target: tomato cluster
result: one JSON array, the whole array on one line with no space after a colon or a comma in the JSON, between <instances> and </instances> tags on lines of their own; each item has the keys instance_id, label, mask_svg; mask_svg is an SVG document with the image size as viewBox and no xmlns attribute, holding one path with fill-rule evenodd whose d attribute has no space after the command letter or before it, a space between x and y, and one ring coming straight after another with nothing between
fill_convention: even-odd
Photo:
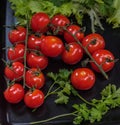
<instances>
[{"instance_id":1,"label":"tomato cluster","mask_svg":"<svg viewBox=\"0 0 120 125\"><path fill-rule=\"evenodd\" d=\"M100 72L99 68L96 66L95 62L106 72L110 71L114 65L114 58L113 54L109 51L105 49L105 40L101 35L96 33L92 33L86 36L85 35L81 27L75 24L71 24L70 20L66 16L58 14L51 18L45 13L40 12L33 15L30 21L30 29L33 31L28 34L26 28L22 26L17 26L16 29L11 30L8 35L9 40L13 46L9 48L7 52L8 58L10 61L10 65L5 66L5 71L4 73L6 77L11 83L5 91L4 94L6 100L11 103L17 103L24 99L25 104L30 108L36 108L43 104L44 100L44 95L41 89L45 83L45 76L42 71L49 65L49 58L54 58L60 56L64 63L70 65L74 65L81 61L81 60L86 53L86 49L91 55L94 60L90 61L91 66L95 71ZM81 90L87 90L93 87L95 80L95 74L91 69L87 68L76 68L71 75L71 83L76 89ZM25 82L25 86L30 89L26 93L21 82L21 81ZM27 42L25 41L28 37Z\"/></svg>"}]
</instances>

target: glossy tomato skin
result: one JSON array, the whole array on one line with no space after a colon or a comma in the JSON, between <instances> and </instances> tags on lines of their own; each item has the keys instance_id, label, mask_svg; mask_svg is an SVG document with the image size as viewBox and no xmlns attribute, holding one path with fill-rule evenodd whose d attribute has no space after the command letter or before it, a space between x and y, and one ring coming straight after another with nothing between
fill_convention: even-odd
<instances>
[{"instance_id":1,"label":"glossy tomato skin","mask_svg":"<svg viewBox=\"0 0 120 125\"><path fill-rule=\"evenodd\" d=\"M31 22L31 27L34 32L38 32L43 33L47 31L47 27L50 22L50 18L49 17L46 13L41 12L37 12L39 13L35 13L32 17Z\"/></svg>"},{"instance_id":2,"label":"glossy tomato skin","mask_svg":"<svg viewBox=\"0 0 120 125\"><path fill-rule=\"evenodd\" d=\"M55 36L47 36L43 38L42 41L41 46L41 50L43 54L49 57L57 57L58 56L62 54L60 53L62 53L64 49L64 45L61 39Z\"/></svg>"},{"instance_id":3,"label":"glossy tomato skin","mask_svg":"<svg viewBox=\"0 0 120 125\"><path fill-rule=\"evenodd\" d=\"M40 50L41 46L40 48L42 39L44 36L45 35L40 36L40 37L33 34L29 36L28 39L27 45L29 49L33 49Z\"/></svg>"},{"instance_id":4,"label":"glossy tomato skin","mask_svg":"<svg viewBox=\"0 0 120 125\"><path fill-rule=\"evenodd\" d=\"M8 54L8 59L12 61L16 61L23 62L24 54L25 50L25 46L22 44L17 44L13 47L11 47L8 49L7 56Z\"/></svg>"},{"instance_id":5,"label":"glossy tomato skin","mask_svg":"<svg viewBox=\"0 0 120 125\"><path fill-rule=\"evenodd\" d=\"M22 63L18 62L14 62L10 65L12 66L6 66L4 72L5 76L10 80L20 81L22 79L24 71L24 65Z\"/></svg>"},{"instance_id":6,"label":"glossy tomato skin","mask_svg":"<svg viewBox=\"0 0 120 125\"><path fill-rule=\"evenodd\" d=\"M30 68L40 68L41 70L45 69L48 65L48 58L42 54L42 55L39 53L34 52L30 52L27 56L27 63Z\"/></svg>"},{"instance_id":7,"label":"glossy tomato skin","mask_svg":"<svg viewBox=\"0 0 120 125\"><path fill-rule=\"evenodd\" d=\"M79 90L87 90L92 88L95 83L95 75L91 69L87 68L78 68L74 70L71 75L71 82L73 86L74 87Z\"/></svg>"},{"instance_id":8,"label":"glossy tomato skin","mask_svg":"<svg viewBox=\"0 0 120 125\"><path fill-rule=\"evenodd\" d=\"M12 85L7 88L4 92L4 96L6 100L10 103L11 103L15 104L20 102L24 97L24 91L23 86L18 83L16 83Z\"/></svg>"},{"instance_id":9,"label":"glossy tomato skin","mask_svg":"<svg viewBox=\"0 0 120 125\"><path fill-rule=\"evenodd\" d=\"M35 90L31 91L30 90L26 93L24 97L24 101L27 107L32 108L37 108L41 106L44 102L44 95L42 91L38 89L33 89Z\"/></svg>"},{"instance_id":10,"label":"glossy tomato skin","mask_svg":"<svg viewBox=\"0 0 120 125\"><path fill-rule=\"evenodd\" d=\"M25 28L22 26L17 26L16 29L11 30L8 34L9 41L13 44L17 43L24 42L26 37L26 28Z\"/></svg>"},{"instance_id":11,"label":"glossy tomato skin","mask_svg":"<svg viewBox=\"0 0 120 125\"><path fill-rule=\"evenodd\" d=\"M105 41L103 37L99 34L95 33L91 33L93 34L90 34L84 37L84 39L82 41L82 45L85 47L87 47L89 52L92 53L96 51L97 50L106 48L105 47Z\"/></svg>"},{"instance_id":12,"label":"glossy tomato skin","mask_svg":"<svg viewBox=\"0 0 120 125\"><path fill-rule=\"evenodd\" d=\"M36 68L32 68L28 70L25 75L26 85L31 88L31 87L35 87L35 88L39 89L43 87L45 83L45 77L43 73Z\"/></svg>"},{"instance_id":13,"label":"glossy tomato skin","mask_svg":"<svg viewBox=\"0 0 120 125\"><path fill-rule=\"evenodd\" d=\"M75 35L77 39L81 42L83 40L84 37L84 33L82 31L80 31L82 29L78 25L71 25L67 27L67 31L64 32L64 38L66 40L67 43L76 42L76 41L72 35ZM71 35L71 34L73 34ZM76 35L75 35L76 34Z\"/></svg>"},{"instance_id":14,"label":"glossy tomato skin","mask_svg":"<svg viewBox=\"0 0 120 125\"><path fill-rule=\"evenodd\" d=\"M79 44L75 42L71 43L70 43L66 45L66 49L63 51L62 56L62 60L66 63L72 65L77 63L82 59L83 55L83 50Z\"/></svg>"},{"instance_id":15,"label":"glossy tomato skin","mask_svg":"<svg viewBox=\"0 0 120 125\"><path fill-rule=\"evenodd\" d=\"M92 56L96 62L100 65L102 65L103 70L106 72L110 71L114 66L115 62L114 61L114 56L110 51L105 49L100 49L102 50L98 50L93 53ZM91 66L95 71L100 72L100 71L96 65L92 62L91 63L90 62Z\"/></svg>"},{"instance_id":16,"label":"glossy tomato skin","mask_svg":"<svg viewBox=\"0 0 120 125\"><path fill-rule=\"evenodd\" d=\"M53 16L51 20L52 27L51 25L51 27L53 31L57 31L56 30L59 26L60 30L58 33L61 34L63 34L64 30L63 31L63 27L69 24L70 24L70 20L65 16L61 14L56 14L58 15Z\"/></svg>"}]
</instances>

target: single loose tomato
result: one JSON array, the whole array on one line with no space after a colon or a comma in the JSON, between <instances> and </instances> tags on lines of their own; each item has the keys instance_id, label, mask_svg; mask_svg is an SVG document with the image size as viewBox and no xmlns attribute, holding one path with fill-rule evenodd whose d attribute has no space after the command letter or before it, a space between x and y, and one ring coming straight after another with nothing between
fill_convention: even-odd
<instances>
[{"instance_id":1,"label":"single loose tomato","mask_svg":"<svg viewBox=\"0 0 120 125\"><path fill-rule=\"evenodd\" d=\"M37 36L33 34L29 36L28 39L27 45L29 49L33 49L40 50L41 46L40 48L41 44L41 41L44 36L45 35L39 36Z\"/></svg>"},{"instance_id":2,"label":"single loose tomato","mask_svg":"<svg viewBox=\"0 0 120 125\"><path fill-rule=\"evenodd\" d=\"M41 12L37 12L39 13L36 13L32 16L31 21L31 27L34 32L38 32L43 33L47 31L47 27L50 22L50 18L49 17L46 13Z\"/></svg>"},{"instance_id":3,"label":"single loose tomato","mask_svg":"<svg viewBox=\"0 0 120 125\"><path fill-rule=\"evenodd\" d=\"M25 46L22 44L17 44L14 46L9 48L7 53L8 57L9 60L14 61L18 61L23 62L24 54L25 50Z\"/></svg>"},{"instance_id":4,"label":"single loose tomato","mask_svg":"<svg viewBox=\"0 0 120 125\"><path fill-rule=\"evenodd\" d=\"M93 53L92 56L96 62L100 65L101 65L101 66L105 72L107 72L111 70L114 66L115 62L114 61L114 55L109 51L105 49L100 49L102 50L98 50ZM95 71L100 72L100 71L94 62L92 62L90 63L92 67Z\"/></svg>"},{"instance_id":5,"label":"single loose tomato","mask_svg":"<svg viewBox=\"0 0 120 125\"><path fill-rule=\"evenodd\" d=\"M83 50L79 44L75 42L67 44L66 43L66 48L63 52L62 55L62 59L65 63L70 64L76 64L77 63L82 59L83 55Z\"/></svg>"},{"instance_id":6,"label":"single loose tomato","mask_svg":"<svg viewBox=\"0 0 120 125\"><path fill-rule=\"evenodd\" d=\"M95 83L95 75L91 69L87 68L78 68L74 70L71 75L71 82L73 86L74 87L79 90L87 90L92 88Z\"/></svg>"},{"instance_id":7,"label":"single loose tomato","mask_svg":"<svg viewBox=\"0 0 120 125\"><path fill-rule=\"evenodd\" d=\"M24 91L23 86L18 83L14 83L14 84L8 87L4 92L4 96L6 100L10 103L11 103L15 104L20 102L24 97Z\"/></svg>"},{"instance_id":8,"label":"single loose tomato","mask_svg":"<svg viewBox=\"0 0 120 125\"><path fill-rule=\"evenodd\" d=\"M22 26L18 26L14 29L10 30L10 32L8 34L9 41L13 44L16 43L24 42L26 37L26 28L25 28Z\"/></svg>"},{"instance_id":9,"label":"single loose tomato","mask_svg":"<svg viewBox=\"0 0 120 125\"><path fill-rule=\"evenodd\" d=\"M25 95L24 97L24 101L27 107L28 106L30 108L37 108L41 106L44 102L44 95L42 91L38 89L34 89L33 91L29 90Z\"/></svg>"},{"instance_id":10,"label":"single loose tomato","mask_svg":"<svg viewBox=\"0 0 120 125\"><path fill-rule=\"evenodd\" d=\"M63 51L64 49L64 45L61 39L55 36L47 36L42 39L41 48L42 53L49 57L56 57L60 55Z\"/></svg>"},{"instance_id":11,"label":"single loose tomato","mask_svg":"<svg viewBox=\"0 0 120 125\"><path fill-rule=\"evenodd\" d=\"M24 65L22 63L18 62L14 62L9 66L8 64L5 68L4 73L6 77L10 80L20 81L22 79L24 71Z\"/></svg>"},{"instance_id":12,"label":"single loose tomato","mask_svg":"<svg viewBox=\"0 0 120 125\"><path fill-rule=\"evenodd\" d=\"M77 25L71 25L67 27L67 31L64 32L64 39L65 39L67 43L76 42L78 42L74 39L73 35L75 35L76 38L80 41L82 41L84 37L84 35L83 31L79 31L82 29Z\"/></svg>"},{"instance_id":13,"label":"single loose tomato","mask_svg":"<svg viewBox=\"0 0 120 125\"><path fill-rule=\"evenodd\" d=\"M58 34L63 34L64 30L63 31L63 27L69 24L70 24L70 20L65 16L61 14L56 14L58 15L53 16L51 20L52 27L51 25L51 27L54 32L59 28Z\"/></svg>"},{"instance_id":14,"label":"single loose tomato","mask_svg":"<svg viewBox=\"0 0 120 125\"><path fill-rule=\"evenodd\" d=\"M27 56L27 63L30 68L40 68L42 70L46 68L48 64L48 58L41 53L39 52L35 52L31 51Z\"/></svg>"},{"instance_id":15,"label":"single loose tomato","mask_svg":"<svg viewBox=\"0 0 120 125\"><path fill-rule=\"evenodd\" d=\"M45 82L45 76L44 75L39 69L35 68L32 68L28 70L28 72L27 70L25 75L26 85L29 87L34 87L38 89L42 88L44 86Z\"/></svg>"},{"instance_id":16,"label":"single loose tomato","mask_svg":"<svg viewBox=\"0 0 120 125\"><path fill-rule=\"evenodd\" d=\"M93 34L90 34L84 37L84 39L82 41L82 45L85 47L87 47L88 51L91 53L95 52L97 50L106 48L105 47L105 41L103 37L99 34L95 33L91 33Z\"/></svg>"}]
</instances>

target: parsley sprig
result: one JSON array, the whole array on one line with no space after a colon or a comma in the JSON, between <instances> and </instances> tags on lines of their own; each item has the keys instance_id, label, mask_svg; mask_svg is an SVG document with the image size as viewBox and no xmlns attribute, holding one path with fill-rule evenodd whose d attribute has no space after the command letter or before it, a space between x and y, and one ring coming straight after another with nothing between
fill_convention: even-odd
<instances>
[{"instance_id":1,"label":"parsley sprig","mask_svg":"<svg viewBox=\"0 0 120 125\"><path fill-rule=\"evenodd\" d=\"M70 83L70 79L69 78L72 71L71 69L70 71L66 69L60 69L58 73L56 73L50 72L46 75L53 80L53 82L46 95L45 98L52 94L56 94L57 96L57 100L56 98L55 103L63 104L67 104L69 100L69 97L71 93L74 95L78 94L77 93L77 92L72 86ZM54 88L55 86L55 90Z\"/></svg>"},{"instance_id":2,"label":"parsley sprig","mask_svg":"<svg viewBox=\"0 0 120 125\"><path fill-rule=\"evenodd\" d=\"M51 95L54 94L58 95L57 96L56 100L55 101L56 104L67 104L69 102L70 96L71 95L75 96L79 98L84 102L87 104L91 105L95 105L91 103L86 100L81 96L79 94L77 90L75 89L74 88L71 83L70 78L70 76L72 72L72 70L64 69L59 69L59 72L57 73L50 72L46 75L53 80L53 82L47 93L45 97L46 98Z\"/></svg>"},{"instance_id":3,"label":"parsley sprig","mask_svg":"<svg viewBox=\"0 0 120 125\"><path fill-rule=\"evenodd\" d=\"M84 121L84 122L88 122L92 123L99 122L103 117L109 110L120 106L120 88L118 88L113 84L108 84L101 92L100 94L101 98L99 99L93 99L92 98L91 103L94 104L93 106L86 103L85 102L80 104L74 104L73 107L74 111L70 113L62 114L48 119L34 122L29 123L32 124L38 124L38 123L40 124L51 121L51 120L55 120L55 119L69 116L73 116L74 117L73 120L73 124L78 125Z\"/></svg>"}]
</instances>

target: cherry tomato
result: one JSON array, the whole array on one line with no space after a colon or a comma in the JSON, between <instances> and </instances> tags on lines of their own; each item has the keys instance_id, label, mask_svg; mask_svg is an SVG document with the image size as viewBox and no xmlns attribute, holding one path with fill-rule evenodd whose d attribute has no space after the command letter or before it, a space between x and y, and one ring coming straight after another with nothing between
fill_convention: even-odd
<instances>
[{"instance_id":1,"label":"cherry tomato","mask_svg":"<svg viewBox=\"0 0 120 125\"><path fill-rule=\"evenodd\" d=\"M17 26L16 29L11 30L8 34L9 41L13 44L16 43L24 42L26 37L26 29L25 28L21 26Z\"/></svg>"},{"instance_id":2,"label":"cherry tomato","mask_svg":"<svg viewBox=\"0 0 120 125\"><path fill-rule=\"evenodd\" d=\"M47 31L47 27L50 22L50 18L49 17L46 13L41 12L37 12L39 13L35 13L32 17L31 22L31 27L34 32L38 32L43 33Z\"/></svg>"},{"instance_id":3,"label":"cherry tomato","mask_svg":"<svg viewBox=\"0 0 120 125\"><path fill-rule=\"evenodd\" d=\"M48 64L48 58L42 54L38 52L39 53L35 52L30 52L27 56L27 63L30 68L40 68L42 70L46 68Z\"/></svg>"},{"instance_id":4,"label":"cherry tomato","mask_svg":"<svg viewBox=\"0 0 120 125\"><path fill-rule=\"evenodd\" d=\"M92 56L97 63L102 66L103 70L106 72L110 71L114 66L114 56L110 51L103 49L99 50L98 50L93 53ZM100 72L100 70L98 68L94 63L95 62L91 62L91 65L94 70L98 72Z\"/></svg>"},{"instance_id":5,"label":"cherry tomato","mask_svg":"<svg viewBox=\"0 0 120 125\"><path fill-rule=\"evenodd\" d=\"M9 60L14 61L18 61L23 62L24 54L25 50L25 46L22 44L17 44L14 46L9 48L7 53L8 57Z\"/></svg>"},{"instance_id":6,"label":"cherry tomato","mask_svg":"<svg viewBox=\"0 0 120 125\"><path fill-rule=\"evenodd\" d=\"M24 70L24 65L22 63L18 62L14 62L10 65L12 66L8 66L8 64L5 68L4 73L6 77L10 80L20 81L22 79Z\"/></svg>"},{"instance_id":7,"label":"cherry tomato","mask_svg":"<svg viewBox=\"0 0 120 125\"><path fill-rule=\"evenodd\" d=\"M79 90L87 90L92 88L95 83L95 75L92 70L91 70L88 68L78 68L74 70L71 75L71 82L73 86L74 87Z\"/></svg>"},{"instance_id":8,"label":"cherry tomato","mask_svg":"<svg viewBox=\"0 0 120 125\"><path fill-rule=\"evenodd\" d=\"M65 63L70 64L76 64L77 63L82 59L83 55L83 50L80 45L75 42L71 43L70 43L66 45L66 49L63 51L62 55L62 59Z\"/></svg>"},{"instance_id":9,"label":"cherry tomato","mask_svg":"<svg viewBox=\"0 0 120 125\"><path fill-rule=\"evenodd\" d=\"M42 88L44 86L45 82L45 77L43 73L36 68L32 68L27 71L25 76L26 84L28 87L34 87L38 89Z\"/></svg>"},{"instance_id":10,"label":"cherry tomato","mask_svg":"<svg viewBox=\"0 0 120 125\"><path fill-rule=\"evenodd\" d=\"M18 83L16 83L12 85L7 88L4 92L4 95L5 99L10 103L14 103L12 104L19 103L24 97L24 91L23 86Z\"/></svg>"},{"instance_id":11,"label":"cherry tomato","mask_svg":"<svg viewBox=\"0 0 120 125\"><path fill-rule=\"evenodd\" d=\"M70 20L65 16L60 14L56 14L58 15L53 16L51 20L51 22L52 26L51 26L53 31L56 31L58 27L60 28L58 33L61 34L62 34L64 30L63 31L63 27L69 24L70 24Z\"/></svg>"},{"instance_id":12,"label":"cherry tomato","mask_svg":"<svg viewBox=\"0 0 120 125\"><path fill-rule=\"evenodd\" d=\"M33 34L28 37L28 41L27 44L29 45L27 45L29 49L33 49L40 50L41 42L41 41L44 36L45 35L40 36L40 37Z\"/></svg>"},{"instance_id":13,"label":"cherry tomato","mask_svg":"<svg viewBox=\"0 0 120 125\"><path fill-rule=\"evenodd\" d=\"M30 108L37 108L41 106L44 102L44 95L42 91L38 89L34 89L33 91L29 90L25 95L24 97L24 101L27 107L28 106Z\"/></svg>"},{"instance_id":14,"label":"cherry tomato","mask_svg":"<svg viewBox=\"0 0 120 125\"><path fill-rule=\"evenodd\" d=\"M42 39L41 48L42 53L49 57L56 57L60 55L64 49L64 45L61 39L55 36L47 36Z\"/></svg>"},{"instance_id":15,"label":"cherry tomato","mask_svg":"<svg viewBox=\"0 0 120 125\"><path fill-rule=\"evenodd\" d=\"M84 37L84 39L82 41L83 46L86 47L87 47L88 51L91 53L95 52L97 50L106 48L105 47L105 41L103 37L99 34L95 33L91 33L93 34L90 34Z\"/></svg>"},{"instance_id":16,"label":"cherry tomato","mask_svg":"<svg viewBox=\"0 0 120 125\"><path fill-rule=\"evenodd\" d=\"M71 25L67 27L67 31L64 32L64 39L65 39L67 43L76 42L76 41L73 36L74 34L78 40L81 41L82 41L83 37L84 39L84 34L81 30L80 32L81 28L79 26L75 25Z\"/></svg>"}]
</instances>

